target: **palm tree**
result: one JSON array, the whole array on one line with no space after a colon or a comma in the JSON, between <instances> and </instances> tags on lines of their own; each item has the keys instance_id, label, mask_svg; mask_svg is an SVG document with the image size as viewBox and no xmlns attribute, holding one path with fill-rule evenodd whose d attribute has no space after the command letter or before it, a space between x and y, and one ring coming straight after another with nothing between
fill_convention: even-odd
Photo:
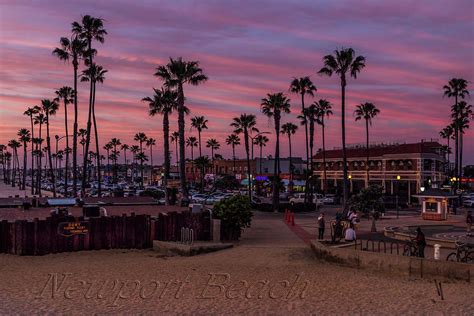
<instances>
[{"instance_id":1,"label":"palm tree","mask_svg":"<svg viewBox=\"0 0 474 316\"><path fill-rule=\"evenodd\" d=\"M208 129L207 122L208 124L208 120L203 116L196 116L192 118L191 119L191 128L195 128L198 132L199 153L199 156L202 156L202 152L201 145L202 143L201 138L201 134L204 129Z\"/></svg>"},{"instance_id":2,"label":"palm tree","mask_svg":"<svg viewBox=\"0 0 474 316\"><path fill-rule=\"evenodd\" d=\"M274 119L274 125L276 138L275 149L274 175L273 178L273 209L276 213L278 211L279 199L279 184L280 162L279 140L280 134L280 127L281 115L286 113L290 113L290 100L281 92L279 93L271 94L267 94L267 97L261 100L262 113L268 117Z\"/></svg>"},{"instance_id":3,"label":"palm tree","mask_svg":"<svg viewBox=\"0 0 474 316\"><path fill-rule=\"evenodd\" d=\"M376 117L380 112L373 103L368 102L357 105L355 112L354 113L355 117L355 121L365 119L366 129L366 179L367 177L366 183L366 187L370 186L369 185L370 177L369 171L370 173L369 162L369 125L372 125L372 119Z\"/></svg>"},{"instance_id":4,"label":"palm tree","mask_svg":"<svg viewBox=\"0 0 474 316\"><path fill-rule=\"evenodd\" d=\"M464 131L469 128L470 117L471 117L473 112L472 109L472 105L468 105L465 101L458 101L457 105L453 105L451 109L454 129L458 131L458 135L459 139L458 143L459 147L459 173L456 177L462 177L463 173L463 168L462 164L463 156L463 139Z\"/></svg>"},{"instance_id":5,"label":"palm tree","mask_svg":"<svg viewBox=\"0 0 474 316\"><path fill-rule=\"evenodd\" d=\"M320 124L319 117L320 115L316 105L318 104L314 103L305 109L303 115L299 117L302 118L302 125L308 124L305 122L309 122L309 144L310 152L309 157L310 161L309 166L310 166L308 175L313 175L313 156L315 137L315 124Z\"/></svg>"},{"instance_id":6,"label":"palm tree","mask_svg":"<svg viewBox=\"0 0 474 316\"><path fill-rule=\"evenodd\" d=\"M40 113L37 114L34 119L34 123L35 125L39 125L39 135L37 143L38 145L36 150L38 155L37 168L37 179L36 184L37 186L36 191L41 197L41 188L42 166L42 144L43 140L42 135L42 125L46 123L47 119L44 113L43 112L42 108L40 108Z\"/></svg>"},{"instance_id":7,"label":"palm tree","mask_svg":"<svg viewBox=\"0 0 474 316\"><path fill-rule=\"evenodd\" d=\"M113 168L113 175L114 183L117 183L118 179L118 168L117 163L118 157L120 153L117 147L121 145L121 143L120 139L116 138L112 138L110 142L113 148L113 153L112 151L114 165Z\"/></svg>"},{"instance_id":8,"label":"palm tree","mask_svg":"<svg viewBox=\"0 0 474 316\"><path fill-rule=\"evenodd\" d=\"M143 171L144 173L143 167L143 163L144 161L148 161L148 159L143 159L147 157L146 156L143 152L143 143L147 143L146 142L148 138L145 133L141 132L140 132L136 134L135 133L134 140L139 142L140 154L137 155L137 159L140 161L141 177L141 185L142 189L144 186Z\"/></svg>"},{"instance_id":9,"label":"palm tree","mask_svg":"<svg viewBox=\"0 0 474 316\"><path fill-rule=\"evenodd\" d=\"M175 149L176 165L178 168L179 164L178 150L179 140L179 133L180 132L176 131L172 133L170 138L172 143L174 142L175 144Z\"/></svg>"},{"instance_id":10,"label":"palm tree","mask_svg":"<svg viewBox=\"0 0 474 316\"><path fill-rule=\"evenodd\" d=\"M30 118L31 130L31 139L34 139L34 116L40 112L41 108L38 106L32 106L34 107L29 107L23 114L29 117ZM35 181L34 176L35 178L34 165L34 159L33 154L34 156L34 149L32 145L31 156L31 192L32 196L34 194L35 186Z\"/></svg>"},{"instance_id":11,"label":"palm tree","mask_svg":"<svg viewBox=\"0 0 474 316\"><path fill-rule=\"evenodd\" d=\"M82 155L85 156L85 145L87 133L87 130L82 128L80 128L78 132L78 136L82 138L81 139L80 143L82 146Z\"/></svg>"},{"instance_id":12,"label":"palm tree","mask_svg":"<svg viewBox=\"0 0 474 316\"><path fill-rule=\"evenodd\" d=\"M192 172L192 177L194 183L195 181L195 179L194 174L195 176L194 169L194 148L198 146L198 142L196 137L192 136L191 136L187 138L186 142L186 146L191 148L191 152Z\"/></svg>"},{"instance_id":13,"label":"palm tree","mask_svg":"<svg viewBox=\"0 0 474 316\"><path fill-rule=\"evenodd\" d=\"M344 210L346 209L348 198L348 176L345 131L345 91L347 83L346 76L348 74L355 79L357 78L357 74L365 67L365 57L355 55L355 51L351 48L343 49L339 50L335 50L333 55L327 55L323 57L324 67L320 69L318 73L322 75L332 76L334 73L339 76L341 85L341 135L342 141L343 163L343 198Z\"/></svg>"},{"instance_id":14,"label":"palm tree","mask_svg":"<svg viewBox=\"0 0 474 316\"><path fill-rule=\"evenodd\" d=\"M320 99L319 101L315 102L316 107L319 114L319 120L320 124L322 127L322 138L323 160L323 166L324 180L323 179L324 188L323 190L326 194L327 186L326 161L325 142L325 117L328 117L333 114L332 109L332 104L328 101L324 99Z\"/></svg>"},{"instance_id":15,"label":"palm tree","mask_svg":"<svg viewBox=\"0 0 474 316\"><path fill-rule=\"evenodd\" d=\"M53 101L46 99L41 100L43 112L45 113L46 117L46 121L47 135L46 140L47 144L48 156L50 175L52 184L53 192L53 197L56 197L56 193L55 176L53 169L52 159L51 152L51 145L49 128L50 126L49 117L56 114L57 110L58 110L59 106L55 101Z\"/></svg>"},{"instance_id":16,"label":"palm tree","mask_svg":"<svg viewBox=\"0 0 474 316\"><path fill-rule=\"evenodd\" d=\"M206 156L201 156L197 158L196 157L195 162L196 166L200 169L200 192L203 192L204 188L204 170L210 166L210 161L208 157Z\"/></svg>"},{"instance_id":17,"label":"palm tree","mask_svg":"<svg viewBox=\"0 0 474 316\"><path fill-rule=\"evenodd\" d=\"M91 107L90 112L94 125L94 129L95 139L97 168L98 182L98 196L101 197L101 163L99 158L100 156L100 151L98 135L98 130L95 113L95 102L96 82L103 83L105 79L105 73L108 71L99 66L93 63L89 67L88 69L84 70L81 76L81 82L91 82L92 95L91 102ZM86 145L86 150L87 152L90 140L90 126L88 121L88 129Z\"/></svg>"},{"instance_id":18,"label":"palm tree","mask_svg":"<svg viewBox=\"0 0 474 316\"><path fill-rule=\"evenodd\" d=\"M146 97L141 100L149 103L149 115L152 116L159 114L163 116L164 159L164 173L163 184L165 188L165 205L169 205L169 199L167 185L167 179L169 178L170 170L169 128L169 116L173 111L177 109L177 92L169 89L160 88L162 89L154 89L154 93L153 97Z\"/></svg>"},{"instance_id":19,"label":"palm tree","mask_svg":"<svg viewBox=\"0 0 474 316\"><path fill-rule=\"evenodd\" d=\"M150 178L152 178L153 172L153 146L156 145L156 140L152 138L148 138L147 143L146 141L146 146L150 148L150 161L151 165Z\"/></svg>"},{"instance_id":20,"label":"palm tree","mask_svg":"<svg viewBox=\"0 0 474 316\"><path fill-rule=\"evenodd\" d=\"M11 183L13 188L15 185L17 171L18 169L18 182L20 189L21 187L21 183L20 179L19 170L18 149L21 145L17 140L13 139L8 142L8 148L9 146L12 150L12 170Z\"/></svg>"},{"instance_id":21,"label":"palm tree","mask_svg":"<svg viewBox=\"0 0 474 316\"><path fill-rule=\"evenodd\" d=\"M169 88L177 88L178 120L179 139L180 161L180 176L181 188L184 202L188 200L188 189L186 184L185 165L185 119L184 119L186 111L184 103L185 102L184 87L185 84L198 85L207 81L207 77L199 66L199 62L195 61L183 61L181 57L177 59L170 58L169 64L165 65L159 66L155 75L164 81L164 85Z\"/></svg>"},{"instance_id":22,"label":"palm tree","mask_svg":"<svg viewBox=\"0 0 474 316\"><path fill-rule=\"evenodd\" d=\"M208 139L206 143L206 147L211 149L211 158L213 162L214 160L214 151L218 150L220 148L220 144L216 139L212 138L210 139Z\"/></svg>"},{"instance_id":23,"label":"palm tree","mask_svg":"<svg viewBox=\"0 0 474 316\"><path fill-rule=\"evenodd\" d=\"M126 154L130 147L126 144L122 144L121 147L122 151L123 149L124 155L125 172L125 179L127 179L128 171L128 165L127 158Z\"/></svg>"},{"instance_id":24,"label":"palm tree","mask_svg":"<svg viewBox=\"0 0 474 316\"><path fill-rule=\"evenodd\" d=\"M230 134L226 139L226 144L231 146L232 147L233 159L233 171L235 176L236 170L236 163L235 146L242 144L240 142L240 138L239 136L235 134Z\"/></svg>"},{"instance_id":25,"label":"palm tree","mask_svg":"<svg viewBox=\"0 0 474 316\"><path fill-rule=\"evenodd\" d=\"M62 100L64 104L65 114L65 128L66 148L69 148L69 143L68 124L67 109L67 105L73 103L75 98L75 91L72 87L64 86L54 92L56 93L56 98L53 100L58 103ZM66 156L65 177L65 195L67 195L68 177L69 156L69 152L66 152Z\"/></svg>"},{"instance_id":26,"label":"palm tree","mask_svg":"<svg viewBox=\"0 0 474 316\"><path fill-rule=\"evenodd\" d=\"M71 60L72 62L74 74L74 84L73 91L77 92L77 84L79 60L84 57L87 45L86 41L80 39L76 36L74 36L70 39L63 37L60 40L60 47L54 49L52 53L64 62ZM78 125L78 102L77 93L74 93L73 97L74 99L74 113L73 136L73 197L77 196L77 147Z\"/></svg>"},{"instance_id":27,"label":"palm tree","mask_svg":"<svg viewBox=\"0 0 474 316\"><path fill-rule=\"evenodd\" d=\"M88 72L90 85L89 103L89 107L87 123L87 131L85 152L87 153L89 150L91 127L91 123L92 113L94 112L95 90L96 77L103 76L103 71L96 66L93 62L93 58L96 52L96 50L92 48L92 41L94 40L103 43L105 39L103 38L107 33L103 25L103 19L99 18L95 18L85 14L82 18L81 23L75 21L72 24L72 33L78 38L87 42L87 49L85 55L87 57L87 61L86 65L90 68L85 72ZM83 172L83 178L81 190L83 197L85 193L87 162L87 156L84 157ZM98 185L98 196L101 197L100 159L97 159ZM99 157L99 148L97 132L96 130L96 153Z\"/></svg>"},{"instance_id":28,"label":"palm tree","mask_svg":"<svg viewBox=\"0 0 474 316\"><path fill-rule=\"evenodd\" d=\"M130 148L131 153L132 151L133 157L133 169L132 182L135 182L136 173L136 169L137 159L136 160L137 155L140 151L140 147L137 145L132 145Z\"/></svg>"},{"instance_id":29,"label":"palm tree","mask_svg":"<svg viewBox=\"0 0 474 316\"><path fill-rule=\"evenodd\" d=\"M29 130L22 128L24 129L20 129L17 135L19 136L19 141L23 143L24 154L23 161L23 174L22 189L25 190L27 167L27 143L31 141L31 135Z\"/></svg>"},{"instance_id":30,"label":"palm tree","mask_svg":"<svg viewBox=\"0 0 474 316\"><path fill-rule=\"evenodd\" d=\"M260 157L259 170L259 174L262 174L262 159L263 147L265 147L269 140L267 136L260 134L254 139L254 144L258 146L260 150Z\"/></svg>"},{"instance_id":31,"label":"palm tree","mask_svg":"<svg viewBox=\"0 0 474 316\"><path fill-rule=\"evenodd\" d=\"M317 89L311 80L307 75L306 77L294 78L290 84L290 89L289 87L290 92L298 94L301 96L301 100L302 108L301 112L305 115L305 94L313 97ZM305 136L306 154L307 170L309 170L309 146L308 131L308 127L305 122ZM306 120L303 121L306 122Z\"/></svg>"},{"instance_id":32,"label":"palm tree","mask_svg":"<svg viewBox=\"0 0 474 316\"><path fill-rule=\"evenodd\" d=\"M440 136L445 139L447 139L447 147L446 154L447 152L448 169L448 173L450 173L450 152L451 154L450 145L450 140L454 135L454 130L452 125L448 125L439 132Z\"/></svg>"},{"instance_id":33,"label":"palm tree","mask_svg":"<svg viewBox=\"0 0 474 316\"><path fill-rule=\"evenodd\" d=\"M240 115L240 117L234 117L232 122L230 126L234 127L234 133L238 135L243 133L244 137L244 141L246 153L247 167L248 190L249 200L252 201L252 184L250 164L250 150L249 135L253 132L257 132L258 130L256 127L256 116L252 114L247 114L245 113Z\"/></svg>"},{"instance_id":34,"label":"palm tree","mask_svg":"<svg viewBox=\"0 0 474 316\"><path fill-rule=\"evenodd\" d=\"M292 152L291 139L291 135L295 134L298 128L297 125L294 124L290 122L286 123L281 126L281 133L288 136L289 148L289 155L290 175L290 182L294 181L293 180L293 177L294 167L292 163ZM292 191L292 187L291 185L291 189Z\"/></svg>"},{"instance_id":35,"label":"palm tree","mask_svg":"<svg viewBox=\"0 0 474 316\"><path fill-rule=\"evenodd\" d=\"M6 156L5 158L6 151L5 151L7 147L3 144L0 144L0 162L2 165L2 173L4 182L5 184L7 180L6 169Z\"/></svg>"},{"instance_id":36,"label":"palm tree","mask_svg":"<svg viewBox=\"0 0 474 316\"><path fill-rule=\"evenodd\" d=\"M114 149L113 148L112 144L109 142L110 143L106 143L103 147L104 150L106 150L107 166L107 171L109 171L110 161L110 150ZM96 157L97 159L97 156Z\"/></svg>"}]
</instances>

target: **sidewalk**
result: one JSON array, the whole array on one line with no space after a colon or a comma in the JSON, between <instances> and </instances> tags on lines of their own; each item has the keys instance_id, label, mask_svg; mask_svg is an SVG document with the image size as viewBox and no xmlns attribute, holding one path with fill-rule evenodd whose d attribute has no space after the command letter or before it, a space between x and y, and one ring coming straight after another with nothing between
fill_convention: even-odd
<instances>
[{"instance_id":1,"label":"sidewalk","mask_svg":"<svg viewBox=\"0 0 474 316\"><path fill-rule=\"evenodd\" d=\"M18 186L12 187L10 183L10 185L5 184L2 180L2 182L0 182L0 198L3 198L14 197L17 195L20 197L30 197L32 196L31 192L31 188L27 186L25 190L20 190ZM52 197L53 196L52 192L42 190L42 196L48 197Z\"/></svg>"}]
</instances>

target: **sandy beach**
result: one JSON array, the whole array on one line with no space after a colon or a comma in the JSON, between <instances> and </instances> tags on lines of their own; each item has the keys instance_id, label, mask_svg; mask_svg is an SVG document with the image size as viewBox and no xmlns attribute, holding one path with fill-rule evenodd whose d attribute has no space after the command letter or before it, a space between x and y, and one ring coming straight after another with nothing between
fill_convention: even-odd
<instances>
[{"instance_id":1,"label":"sandy beach","mask_svg":"<svg viewBox=\"0 0 474 316\"><path fill-rule=\"evenodd\" d=\"M354 269L318 261L307 246L289 230L280 218L271 214L258 214L255 219L252 227L246 231L240 243L233 248L219 252L193 257L165 257L151 250L115 250L57 254L40 257L22 257L10 255L0 255L0 314L23 313L51 313L86 314L98 313L185 314L355 314L470 314L474 309L474 285L463 282L443 282L444 302L438 297L434 283L427 280L411 280Z\"/></svg>"}]
</instances>

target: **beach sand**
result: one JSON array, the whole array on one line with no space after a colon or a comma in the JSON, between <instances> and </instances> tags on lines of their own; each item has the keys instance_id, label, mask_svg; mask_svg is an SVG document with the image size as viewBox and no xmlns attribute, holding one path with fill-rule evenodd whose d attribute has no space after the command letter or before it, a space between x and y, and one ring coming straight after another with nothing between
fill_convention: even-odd
<instances>
[{"instance_id":1,"label":"beach sand","mask_svg":"<svg viewBox=\"0 0 474 316\"><path fill-rule=\"evenodd\" d=\"M240 243L233 248L214 253L192 257L164 257L151 250L112 250L57 254L40 257L22 257L10 255L0 255L0 314L21 313L57 313L80 314L102 313L181 314L328 314L472 314L474 310L474 285L464 282L443 282L444 300L439 298L433 281L423 280L414 280L345 267L320 261L314 257L310 249L290 231L279 217L264 215L254 221L252 228L246 231ZM63 280L65 272L70 274Z\"/></svg>"}]
</instances>

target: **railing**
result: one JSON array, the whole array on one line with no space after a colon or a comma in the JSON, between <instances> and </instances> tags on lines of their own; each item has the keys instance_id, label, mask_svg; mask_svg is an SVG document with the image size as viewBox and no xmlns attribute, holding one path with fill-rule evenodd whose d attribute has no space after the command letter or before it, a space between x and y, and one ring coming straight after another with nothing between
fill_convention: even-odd
<instances>
[{"instance_id":1,"label":"railing","mask_svg":"<svg viewBox=\"0 0 474 316\"><path fill-rule=\"evenodd\" d=\"M383 240L376 241L368 239L370 240L356 240L354 243L354 250L368 251L382 253L386 253L395 254L399 255L403 253L403 249L404 245L398 242L387 242Z\"/></svg>"}]
</instances>

